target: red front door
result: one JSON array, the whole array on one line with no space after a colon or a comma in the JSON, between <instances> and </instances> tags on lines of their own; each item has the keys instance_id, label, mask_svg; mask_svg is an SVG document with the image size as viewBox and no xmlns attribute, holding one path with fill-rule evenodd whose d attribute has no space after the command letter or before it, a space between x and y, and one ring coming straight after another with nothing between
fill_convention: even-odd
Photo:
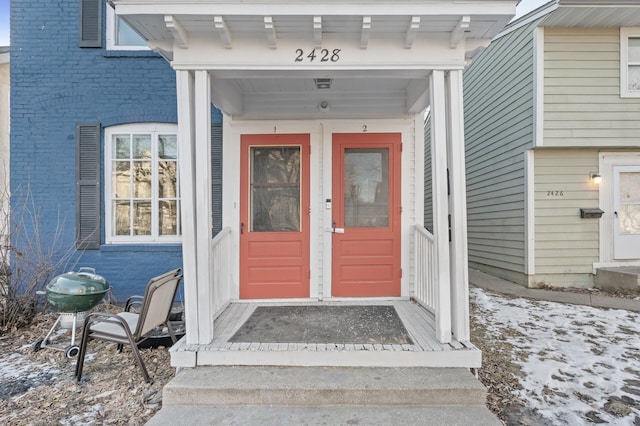
<instances>
[{"instance_id":1,"label":"red front door","mask_svg":"<svg viewBox=\"0 0 640 426\"><path fill-rule=\"evenodd\" d=\"M310 289L309 249L309 149L310 139L308 134L292 134L288 135L241 135L240 262L240 299L271 298L308 298Z\"/></svg>"},{"instance_id":2,"label":"red front door","mask_svg":"<svg viewBox=\"0 0 640 426\"><path fill-rule=\"evenodd\" d=\"M333 134L333 216L332 269L332 296L337 297L369 297L400 296L401 269L400 265L401 221L401 135L396 133L382 134Z\"/></svg>"}]
</instances>

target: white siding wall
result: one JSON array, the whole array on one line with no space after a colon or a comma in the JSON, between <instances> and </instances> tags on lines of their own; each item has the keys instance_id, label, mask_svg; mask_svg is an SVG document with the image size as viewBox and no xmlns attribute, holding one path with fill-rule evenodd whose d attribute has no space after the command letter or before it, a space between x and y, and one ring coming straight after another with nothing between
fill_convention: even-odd
<instances>
[{"instance_id":1,"label":"white siding wall","mask_svg":"<svg viewBox=\"0 0 640 426\"><path fill-rule=\"evenodd\" d=\"M464 73L464 88L468 218L469 258L471 266L514 281L525 283L525 174L524 151L533 146L534 86L534 22L495 40L470 66Z\"/></svg>"},{"instance_id":2,"label":"white siding wall","mask_svg":"<svg viewBox=\"0 0 640 426\"><path fill-rule=\"evenodd\" d=\"M535 259L536 269L535 284L547 284L555 286L570 286L591 287L593 283L591 274L593 263L599 260L599 219L581 219L579 212L580 208L597 208L599 204L598 186L590 182L590 173L598 170L598 150L535 150Z\"/></svg>"},{"instance_id":3,"label":"white siding wall","mask_svg":"<svg viewBox=\"0 0 640 426\"><path fill-rule=\"evenodd\" d=\"M640 143L640 98L620 98L620 45L618 28L593 28L581 29L545 28L544 55L545 59L544 130L544 146L553 147L638 147Z\"/></svg>"}]
</instances>

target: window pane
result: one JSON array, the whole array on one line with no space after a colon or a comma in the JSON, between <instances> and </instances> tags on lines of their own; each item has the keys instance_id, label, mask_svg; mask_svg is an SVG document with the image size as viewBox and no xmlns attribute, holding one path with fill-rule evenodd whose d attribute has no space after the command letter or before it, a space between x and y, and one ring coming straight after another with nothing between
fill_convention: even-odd
<instances>
[{"instance_id":1,"label":"window pane","mask_svg":"<svg viewBox=\"0 0 640 426\"><path fill-rule=\"evenodd\" d=\"M251 147L251 231L265 232L270 231L300 231L300 147Z\"/></svg>"},{"instance_id":2,"label":"window pane","mask_svg":"<svg viewBox=\"0 0 640 426\"><path fill-rule=\"evenodd\" d=\"M177 177L177 163L174 161L160 161L158 167L159 179L158 183L159 195L158 193L159 198L176 198L177 194L176 175Z\"/></svg>"},{"instance_id":3,"label":"window pane","mask_svg":"<svg viewBox=\"0 0 640 426\"><path fill-rule=\"evenodd\" d=\"M177 139L176 135L159 135L158 155L160 159L177 159Z\"/></svg>"},{"instance_id":4,"label":"window pane","mask_svg":"<svg viewBox=\"0 0 640 426\"><path fill-rule=\"evenodd\" d=\"M133 235L151 235L151 201L133 201Z\"/></svg>"},{"instance_id":5,"label":"window pane","mask_svg":"<svg viewBox=\"0 0 640 426\"><path fill-rule=\"evenodd\" d=\"M159 235L177 235L177 201L161 201L159 207Z\"/></svg>"},{"instance_id":6,"label":"window pane","mask_svg":"<svg viewBox=\"0 0 640 426\"><path fill-rule=\"evenodd\" d=\"M620 194L620 202L624 204L627 203L636 203L640 204L640 172L621 172L619 178Z\"/></svg>"},{"instance_id":7,"label":"window pane","mask_svg":"<svg viewBox=\"0 0 640 426\"><path fill-rule=\"evenodd\" d=\"M619 230L621 234L631 234L636 235L640 234L640 205L621 205L619 215Z\"/></svg>"},{"instance_id":8,"label":"window pane","mask_svg":"<svg viewBox=\"0 0 640 426\"><path fill-rule=\"evenodd\" d=\"M143 38L138 35L121 17L116 17L116 44L120 46L146 46L146 43Z\"/></svg>"},{"instance_id":9,"label":"window pane","mask_svg":"<svg viewBox=\"0 0 640 426\"><path fill-rule=\"evenodd\" d=\"M152 179L151 162L147 161L143 162L133 162L134 173L133 188L134 189L133 194L133 198L150 198L151 196Z\"/></svg>"},{"instance_id":10,"label":"window pane","mask_svg":"<svg viewBox=\"0 0 640 426\"><path fill-rule=\"evenodd\" d=\"M640 90L640 66L629 66L628 79L628 86L629 90Z\"/></svg>"},{"instance_id":11,"label":"window pane","mask_svg":"<svg viewBox=\"0 0 640 426\"><path fill-rule=\"evenodd\" d=\"M115 198L131 198L131 185L130 180L131 174L129 161L117 161L113 163L112 191Z\"/></svg>"},{"instance_id":12,"label":"window pane","mask_svg":"<svg viewBox=\"0 0 640 426\"><path fill-rule=\"evenodd\" d=\"M629 43L628 50L628 58L629 62L636 63L640 63L640 37L628 38Z\"/></svg>"},{"instance_id":13,"label":"window pane","mask_svg":"<svg viewBox=\"0 0 640 426\"><path fill-rule=\"evenodd\" d=\"M389 195L388 168L388 149L346 149L344 159L344 219L345 227L387 227L389 222L389 207L388 203Z\"/></svg>"},{"instance_id":14,"label":"window pane","mask_svg":"<svg viewBox=\"0 0 640 426\"><path fill-rule=\"evenodd\" d=\"M152 156L151 139L151 135L133 135L133 158L138 159L150 159Z\"/></svg>"},{"instance_id":15,"label":"window pane","mask_svg":"<svg viewBox=\"0 0 640 426\"><path fill-rule=\"evenodd\" d=\"M129 159L131 154L130 146L131 148L130 139L130 135L115 135L113 138L114 142L113 147L113 157L116 159Z\"/></svg>"},{"instance_id":16,"label":"window pane","mask_svg":"<svg viewBox=\"0 0 640 426\"><path fill-rule=\"evenodd\" d=\"M130 201L115 201L113 205L114 207L113 213L114 221L114 229L115 235L123 235L125 236L130 235Z\"/></svg>"},{"instance_id":17,"label":"window pane","mask_svg":"<svg viewBox=\"0 0 640 426\"><path fill-rule=\"evenodd\" d=\"M640 234L640 172L622 172L619 176L619 197L620 203L619 210L619 229L621 234Z\"/></svg>"}]
</instances>

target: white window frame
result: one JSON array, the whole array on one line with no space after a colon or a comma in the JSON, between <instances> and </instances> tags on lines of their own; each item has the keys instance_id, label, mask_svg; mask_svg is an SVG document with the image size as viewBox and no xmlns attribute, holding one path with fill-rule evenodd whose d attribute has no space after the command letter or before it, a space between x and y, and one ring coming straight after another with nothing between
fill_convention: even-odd
<instances>
[{"instance_id":1,"label":"white window frame","mask_svg":"<svg viewBox=\"0 0 640 426\"><path fill-rule=\"evenodd\" d=\"M640 27L631 27L627 28L620 28L620 96L624 98L640 98L640 90L629 90L629 77L628 73L629 65L640 65L640 62L630 64L628 54L629 38L640 38Z\"/></svg>"},{"instance_id":2,"label":"white window frame","mask_svg":"<svg viewBox=\"0 0 640 426\"><path fill-rule=\"evenodd\" d=\"M159 235L158 228L158 194L157 145L158 135L171 134L177 135L178 128L177 124L161 123L136 123L105 127L104 160L104 195L105 217L105 244L110 244L179 243L183 240L181 235ZM152 211L152 230L151 235L128 236L114 235L113 223L112 194L113 136L120 134L152 134L152 148L154 153L152 163L152 175L154 176L151 195ZM179 174L177 180L177 199L180 206L181 196L179 189ZM178 226L181 230L180 216L178 215ZM178 151L177 165L179 168L179 153ZM178 212L182 210L179 206Z\"/></svg>"},{"instance_id":3,"label":"white window frame","mask_svg":"<svg viewBox=\"0 0 640 426\"><path fill-rule=\"evenodd\" d=\"M116 44L116 26L117 16L113 7L107 4L106 9L106 38L107 50L147 51L151 49L146 45L142 46L120 45Z\"/></svg>"}]
</instances>

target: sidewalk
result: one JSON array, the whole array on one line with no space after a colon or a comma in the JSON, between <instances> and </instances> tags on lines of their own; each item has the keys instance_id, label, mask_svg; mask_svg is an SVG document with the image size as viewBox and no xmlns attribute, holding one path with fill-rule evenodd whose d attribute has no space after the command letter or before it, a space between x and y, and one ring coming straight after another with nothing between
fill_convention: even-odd
<instances>
[{"instance_id":1,"label":"sidewalk","mask_svg":"<svg viewBox=\"0 0 640 426\"><path fill-rule=\"evenodd\" d=\"M640 312L640 300L605 296L595 294L541 289L531 289L509 281L504 280L476 270L469 269L469 281L471 285L487 290L512 296L519 297L557 302L591 306L601 308L622 309L631 311Z\"/></svg>"}]
</instances>

